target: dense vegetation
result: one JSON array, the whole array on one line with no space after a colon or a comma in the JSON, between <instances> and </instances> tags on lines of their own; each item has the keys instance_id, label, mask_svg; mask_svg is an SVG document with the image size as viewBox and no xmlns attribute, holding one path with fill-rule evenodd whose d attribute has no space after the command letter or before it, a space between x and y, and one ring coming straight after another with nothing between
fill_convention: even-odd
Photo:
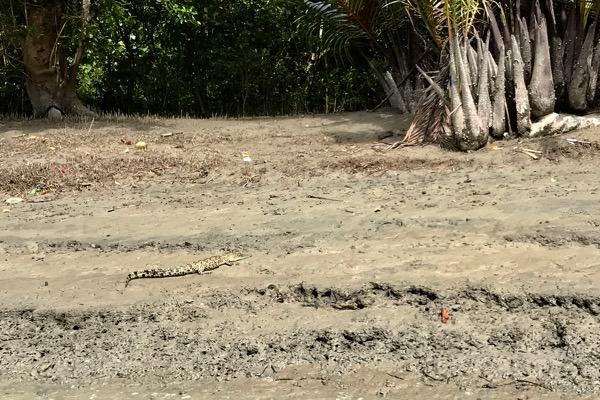
<instances>
[{"instance_id":1,"label":"dense vegetation","mask_svg":"<svg viewBox=\"0 0 600 400\"><path fill-rule=\"evenodd\" d=\"M98 111L168 115L213 116L272 115L364 109L386 101L401 112L416 111L413 123L400 145L434 142L451 149L474 150L486 145L491 138L501 139L507 136L552 134L599 122L588 118L560 118L555 111L585 114L600 104L600 32L597 21L600 10L600 0L532 0L502 1L480 0L240 0L225 2L214 0L94 0L29 0L21 4L15 0L0 0L0 47L4 62L0 70L7 83L0 90L0 112L27 113L26 91L33 116L60 117L64 114L95 115L88 107Z\"/></svg>"},{"instance_id":2,"label":"dense vegetation","mask_svg":"<svg viewBox=\"0 0 600 400\"><path fill-rule=\"evenodd\" d=\"M535 136L559 133L600 123L600 119L593 117L562 117L555 112L586 114L600 105L600 32L597 22L600 11L600 0L520 0L514 1L468 0L306 0L323 17L339 28L332 35L331 43L346 43L352 38L354 48L362 41L372 43L371 48L386 59L396 71L413 67L427 80L426 89L415 111L415 118L404 139L391 147L433 142L448 148L466 151L480 149L491 140L515 136ZM428 56L422 61L410 56L416 51L426 55L428 46L435 47L437 59ZM395 74L394 81L401 86L401 74ZM408 24L416 39L412 40L406 29ZM437 66L428 71L426 64ZM409 60L404 67L399 60Z\"/></svg>"},{"instance_id":3,"label":"dense vegetation","mask_svg":"<svg viewBox=\"0 0 600 400\"><path fill-rule=\"evenodd\" d=\"M240 0L232 1L210 0L100 0L92 2L84 56L79 71L77 93L84 102L96 111L204 117L215 115L241 116L350 111L375 107L386 95L381 93L375 77L364 61L351 63L324 46L308 20L304 18L308 8L300 1L268 0ZM0 0L0 82L0 113L31 114L31 105L27 97L20 44L25 33L25 4L19 1ZM74 22L81 10L81 1L65 1L66 25L59 38L71 60L75 53L78 24Z\"/></svg>"}]
</instances>

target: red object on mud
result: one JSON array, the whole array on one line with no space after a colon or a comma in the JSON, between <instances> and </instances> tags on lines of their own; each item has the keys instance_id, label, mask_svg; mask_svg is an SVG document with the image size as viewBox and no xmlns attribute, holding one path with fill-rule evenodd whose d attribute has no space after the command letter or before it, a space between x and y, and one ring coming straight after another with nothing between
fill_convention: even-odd
<instances>
[{"instance_id":1,"label":"red object on mud","mask_svg":"<svg viewBox=\"0 0 600 400\"><path fill-rule=\"evenodd\" d=\"M448 311L443 308L441 310L441 319L442 323L447 323L449 319L449 315Z\"/></svg>"}]
</instances>

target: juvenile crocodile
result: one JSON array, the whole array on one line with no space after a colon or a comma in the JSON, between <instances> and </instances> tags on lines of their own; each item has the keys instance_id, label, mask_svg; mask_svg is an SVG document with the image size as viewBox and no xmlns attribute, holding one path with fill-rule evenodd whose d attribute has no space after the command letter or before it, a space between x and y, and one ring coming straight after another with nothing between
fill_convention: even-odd
<instances>
[{"instance_id":1,"label":"juvenile crocodile","mask_svg":"<svg viewBox=\"0 0 600 400\"><path fill-rule=\"evenodd\" d=\"M174 277L197 273L200 274L208 272L216 269L222 265L232 265L233 263L244 259L251 256L247 254L237 253L229 253L223 255L215 256L180 265L174 268L164 269L151 269L133 272L128 275L125 285L126 288L132 279L150 278L155 278Z\"/></svg>"}]
</instances>

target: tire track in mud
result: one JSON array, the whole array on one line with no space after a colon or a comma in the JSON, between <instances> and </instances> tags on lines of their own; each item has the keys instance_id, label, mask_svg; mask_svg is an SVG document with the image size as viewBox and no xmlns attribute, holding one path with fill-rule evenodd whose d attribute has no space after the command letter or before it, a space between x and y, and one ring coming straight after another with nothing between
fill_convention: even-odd
<instances>
[{"instance_id":1,"label":"tire track in mud","mask_svg":"<svg viewBox=\"0 0 600 400\"><path fill-rule=\"evenodd\" d=\"M133 241L129 238L108 239L104 237L86 240L38 240L32 252L30 240L17 240L13 238L0 239L0 247L6 252L14 254L24 254L39 252L66 254L72 252L93 251L106 253L115 252L130 252L140 250L153 250L163 253L172 253L182 249L200 253L211 249L204 243L221 243L221 250L226 251L247 247L248 242L254 250L261 251L268 250L267 244L276 238L285 238L288 243L288 252L308 246L314 246L314 242L334 235L330 232L296 232L283 229L265 234L257 234L229 235L210 233L195 236L193 240L188 236L184 239L176 236L168 240L153 240ZM512 243L534 243L544 247L556 248L576 244L600 248L600 238L588 230L566 230L559 227L530 227L519 229L520 234L514 233L515 227L492 218L468 217L425 217L381 216L362 223L363 232L351 234L355 239L374 240L390 231L395 233L416 228L428 230L429 238L420 239L435 245L439 245L435 238L442 237L450 229L459 232L476 232L487 236L489 242L497 247Z\"/></svg>"},{"instance_id":2,"label":"tire track in mud","mask_svg":"<svg viewBox=\"0 0 600 400\"><path fill-rule=\"evenodd\" d=\"M550 233L548 234L529 234L510 236L505 236L505 241L510 242L535 243L543 247L554 248L563 247L572 245L593 246L600 249L600 237L591 235L571 233L571 234L566 233L562 234L558 233L554 235Z\"/></svg>"},{"instance_id":3,"label":"tire track in mud","mask_svg":"<svg viewBox=\"0 0 600 400\"><path fill-rule=\"evenodd\" d=\"M600 332L597 328L600 312L600 297L578 294L502 293L486 287L470 287L444 292L417 286L398 287L383 283L372 283L356 290L316 286L302 283L290 286L276 285L244 288L237 292L218 291L190 294L184 298L149 304L139 304L117 310L45 310L25 309L0 311L0 376L13 379L32 379L60 382L76 379L86 381L102 378L140 379L144 375L171 381L210 378L260 377L266 368L275 372L291 365L316 364L333 373L346 373L358 367L385 365L420 376L427 381L453 382L464 388L498 385L508 381L526 380L550 390L600 393ZM310 316L331 321L328 327L311 326ZM441 306L450 311L450 322L442 325L439 315ZM296 317L305 323L299 328L289 321Z\"/></svg>"},{"instance_id":4,"label":"tire track in mud","mask_svg":"<svg viewBox=\"0 0 600 400\"><path fill-rule=\"evenodd\" d=\"M32 251L28 243L6 243L0 240L0 245L5 244L5 251L16 254L23 254L39 252L44 252L56 254L67 254L73 252L94 251L102 253L121 252L131 252L141 250L156 250L162 253L172 253L184 249L194 252L201 252L206 250L207 246L201 244L205 241L184 241L170 242L149 240L137 243L109 242L105 240L86 242L75 240L58 241L54 242L48 241L40 241L36 243L35 251ZM231 240L227 241L221 240L220 243L224 243L222 247L234 249L240 246L240 244Z\"/></svg>"}]
</instances>

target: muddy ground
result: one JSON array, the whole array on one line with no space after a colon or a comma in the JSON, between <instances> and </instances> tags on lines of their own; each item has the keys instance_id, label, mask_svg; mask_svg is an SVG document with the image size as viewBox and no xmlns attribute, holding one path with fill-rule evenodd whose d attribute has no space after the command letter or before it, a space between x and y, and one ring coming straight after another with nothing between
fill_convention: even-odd
<instances>
[{"instance_id":1,"label":"muddy ground","mask_svg":"<svg viewBox=\"0 0 600 400\"><path fill-rule=\"evenodd\" d=\"M449 153L431 146L383 151L372 146L383 131L397 130L387 142L398 140L409 125L410 117L384 112L269 119L219 120L106 118L95 121L44 122L5 120L0 122L0 196L0 396L4 399L87 399L168 398L259 399L282 398L340 399L401 398L428 399L594 399L600 395L600 198L598 129L545 139L500 142L472 154ZM252 257L204 275L136 280L124 288L128 272L149 268L166 268L233 250L250 253ZM138 140L148 143L146 152L133 146ZM3 202L14 196L26 201L10 205ZM443 324L440 309L448 310L449 319ZM593 143L569 144L567 137ZM539 151L524 155L523 148Z\"/></svg>"}]
</instances>

